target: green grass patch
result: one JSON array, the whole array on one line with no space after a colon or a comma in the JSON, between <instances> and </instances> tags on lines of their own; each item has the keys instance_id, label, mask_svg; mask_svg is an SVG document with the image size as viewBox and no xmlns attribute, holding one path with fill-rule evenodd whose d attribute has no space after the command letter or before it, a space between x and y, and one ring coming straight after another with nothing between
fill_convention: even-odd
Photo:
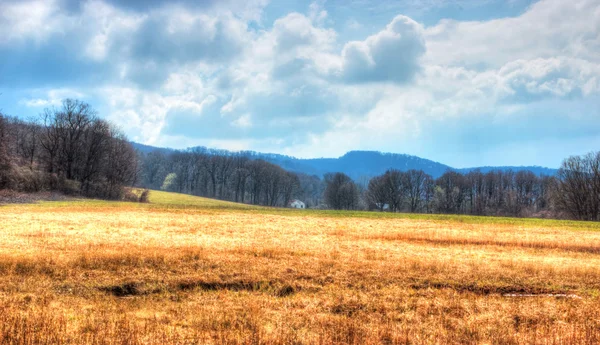
<instances>
[{"instance_id":1,"label":"green grass patch","mask_svg":"<svg viewBox=\"0 0 600 345\"><path fill-rule=\"evenodd\" d=\"M195 209L200 210L210 210L222 212L241 211L248 213L267 214L296 217L303 216L317 217L387 219L408 219L469 224L488 224L524 227L537 227L560 228L585 231L600 231L600 222L592 222L546 219L459 215L423 214L353 211L322 210L277 208L251 205L177 193L151 190L149 199L150 203L113 202L101 200L79 199L68 201L48 201L37 203L41 206L66 207L80 206L85 207L108 207L121 208L119 207L150 209L181 210Z\"/></svg>"}]
</instances>

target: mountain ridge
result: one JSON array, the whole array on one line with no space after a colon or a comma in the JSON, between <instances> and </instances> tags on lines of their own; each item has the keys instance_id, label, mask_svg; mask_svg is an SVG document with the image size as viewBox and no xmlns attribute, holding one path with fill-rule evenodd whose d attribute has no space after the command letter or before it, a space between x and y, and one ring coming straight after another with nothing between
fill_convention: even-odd
<instances>
[{"instance_id":1,"label":"mountain ridge","mask_svg":"<svg viewBox=\"0 0 600 345\"><path fill-rule=\"evenodd\" d=\"M289 171L322 177L325 173L336 172L343 172L355 180L372 177L383 173L389 169L397 169L403 171L414 169L424 171L436 179L449 170L463 173L478 170L484 173L495 170L507 171L511 170L515 172L522 171L530 171L537 175L556 175L557 169L533 165L529 166L487 166L464 168L455 168L448 165L424 158L408 154L358 150L349 151L338 158L298 158L280 154L251 151L232 151L206 148L201 146L180 150L157 147L132 142L135 148L143 153L158 151L166 154L181 151L195 150L208 153L221 154L241 154L253 159L262 159L271 163L276 164Z\"/></svg>"}]
</instances>

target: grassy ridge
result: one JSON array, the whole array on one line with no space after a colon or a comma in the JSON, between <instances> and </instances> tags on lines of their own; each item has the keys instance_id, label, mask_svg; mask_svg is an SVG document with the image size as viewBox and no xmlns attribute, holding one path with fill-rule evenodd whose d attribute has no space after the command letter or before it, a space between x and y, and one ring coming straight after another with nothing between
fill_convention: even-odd
<instances>
[{"instance_id":1,"label":"grassy ridge","mask_svg":"<svg viewBox=\"0 0 600 345\"><path fill-rule=\"evenodd\" d=\"M150 198L151 204L162 205L169 207L186 207L213 208L223 210L248 210L261 213L277 214L295 216L353 217L364 218L379 218L445 221L457 222L471 224L499 224L517 226L556 227L575 229L591 230L595 231L600 230L600 222L590 222L532 218L496 217L485 216L453 215L419 214L379 212L355 211L316 210L306 209L302 210L296 209L287 209L264 207L249 205L188 195L158 191L152 191Z\"/></svg>"},{"instance_id":2,"label":"grassy ridge","mask_svg":"<svg viewBox=\"0 0 600 345\"><path fill-rule=\"evenodd\" d=\"M236 211L242 210L253 213L292 216L336 217L351 218L384 219L405 219L474 224L490 224L523 227L536 227L559 228L569 230L600 231L600 223L593 222L532 218L499 217L487 216L457 215L379 212L353 211L298 209L275 208L238 203L190 195L152 190L150 196L150 204L141 204L83 199L76 201L76 205L87 207L140 208L153 208L173 210L182 209L214 210L219 212ZM74 207L74 201L61 201L57 202L42 202L38 204L50 207Z\"/></svg>"}]
</instances>

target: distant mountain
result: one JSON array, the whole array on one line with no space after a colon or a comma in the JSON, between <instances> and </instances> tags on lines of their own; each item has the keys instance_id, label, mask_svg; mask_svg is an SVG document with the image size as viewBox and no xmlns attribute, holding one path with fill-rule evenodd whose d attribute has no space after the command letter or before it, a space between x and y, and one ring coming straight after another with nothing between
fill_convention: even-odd
<instances>
[{"instance_id":1,"label":"distant mountain","mask_svg":"<svg viewBox=\"0 0 600 345\"><path fill-rule=\"evenodd\" d=\"M364 177L369 178L383 173L387 170L392 168L404 171L412 169L421 170L435 177L441 176L446 171L451 168L446 165L419 157L403 154L382 153L373 151L351 151L338 158L297 159L299 158L283 156L278 157L271 155L267 156L266 160L279 165L287 170L303 172L309 174L322 175L329 172L343 172L355 180Z\"/></svg>"},{"instance_id":2,"label":"distant mountain","mask_svg":"<svg viewBox=\"0 0 600 345\"><path fill-rule=\"evenodd\" d=\"M176 150L168 148L164 148L146 145L134 142L130 142L134 148L138 151L142 153L147 154L151 152L158 151L162 153L171 153L176 151Z\"/></svg>"},{"instance_id":3,"label":"distant mountain","mask_svg":"<svg viewBox=\"0 0 600 345\"><path fill-rule=\"evenodd\" d=\"M506 171L511 170L515 172L526 170L524 171L530 171L539 176L544 175L551 176L557 174L557 169L550 168L538 166L483 166L485 167L466 168L458 169L454 169L457 171L465 174L471 171L478 170L484 173L497 170Z\"/></svg>"},{"instance_id":4,"label":"distant mountain","mask_svg":"<svg viewBox=\"0 0 600 345\"><path fill-rule=\"evenodd\" d=\"M448 170L452 170L463 173L467 173L476 170L486 173L493 170L514 171L528 170L538 175L554 175L558 170L539 166L500 166L492 167L488 166L456 169L444 164L415 156L405 154L385 153L374 151L351 151L338 158L325 158L303 159L277 154L262 153L251 151L235 152L244 155L252 159L261 159L276 164L289 171L321 176L329 172L342 172L354 179L367 178L382 174L389 169L397 169L403 171L414 169L423 171L436 178ZM158 150L164 153L174 152L175 150L144 145L136 143L132 143L140 152L147 153ZM215 150L202 147L191 148L191 149L209 153L234 153L226 150Z\"/></svg>"}]
</instances>

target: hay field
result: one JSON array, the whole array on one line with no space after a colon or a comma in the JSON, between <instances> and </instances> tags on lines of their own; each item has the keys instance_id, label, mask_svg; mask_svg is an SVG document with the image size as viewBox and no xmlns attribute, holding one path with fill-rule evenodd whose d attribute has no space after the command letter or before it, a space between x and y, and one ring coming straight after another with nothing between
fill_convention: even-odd
<instances>
[{"instance_id":1,"label":"hay field","mask_svg":"<svg viewBox=\"0 0 600 345\"><path fill-rule=\"evenodd\" d=\"M149 205L93 201L47 202L38 204L0 206L0 344L596 344L600 343L600 225L590 223L448 216L281 210L255 207L154 191Z\"/></svg>"}]
</instances>

